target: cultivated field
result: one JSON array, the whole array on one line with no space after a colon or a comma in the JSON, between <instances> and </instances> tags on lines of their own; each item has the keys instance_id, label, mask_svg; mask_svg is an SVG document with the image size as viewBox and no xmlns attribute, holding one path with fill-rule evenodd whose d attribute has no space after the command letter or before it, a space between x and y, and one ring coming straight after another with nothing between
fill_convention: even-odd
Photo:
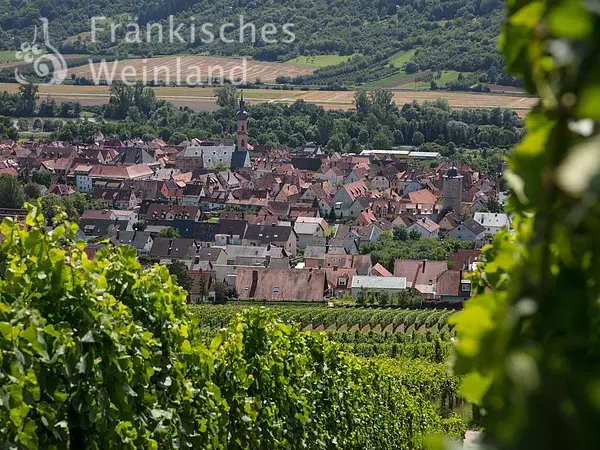
<instances>
[{"instance_id":1,"label":"cultivated field","mask_svg":"<svg viewBox=\"0 0 600 450\"><path fill-rule=\"evenodd\" d=\"M318 55L314 56L299 56L286 62L286 64L290 64L309 67L316 68L320 68L324 67L333 66L345 62L349 60L351 56L329 55Z\"/></svg>"},{"instance_id":2,"label":"cultivated field","mask_svg":"<svg viewBox=\"0 0 600 450\"><path fill-rule=\"evenodd\" d=\"M416 91L404 90L394 92L394 99L398 106L415 100L420 103L428 100L432 101L438 98L444 98L452 108L460 109L465 108L484 108L501 107L511 109L524 117L538 99L519 94L511 95L503 95L437 91ZM292 103L297 100L301 99L307 102L318 104L328 109L352 109L354 105L354 91L292 91L261 89L245 91L245 98L251 103L273 102ZM40 98L42 99L49 95L59 101L77 101L84 105L95 105L107 103L109 96L109 88L105 86L83 86L62 85L58 86L40 86ZM214 89L207 87L202 88L182 87L161 87L155 89L158 98L170 101L179 106L188 106L195 110L215 110ZM18 84L0 84L0 91L17 92Z\"/></svg>"},{"instance_id":3,"label":"cultivated field","mask_svg":"<svg viewBox=\"0 0 600 450\"><path fill-rule=\"evenodd\" d=\"M244 59L240 58L208 56L187 56L167 56L148 59L132 59L106 63L105 71L101 71L101 63L94 63L91 68L89 64L70 69L69 73L81 77L95 79L99 73L103 75L99 79L113 78L121 80L121 75L125 69L130 80L152 80L156 79L173 83L178 81L186 85L189 78L193 82L206 81L210 75L214 79L221 77L221 72L226 79L242 79L245 71L247 83L252 83L258 80L269 83L275 82L276 78L280 76L287 76L292 77L312 73L314 68L299 65L271 62L254 61L248 58ZM176 78L179 72L180 78Z\"/></svg>"},{"instance_id":4,"label":"cultivated field","mask_svg":"<svg viewBox=\"0 0 600 450\"><path fill-rule=\"evenodd\" d=\"M407 63L414 55L416 50L412 49L412 50L405 51L397 53L391 60L391 62L395 67L399 68L403 68L405 63Z\"/></svg>"},{"instance_id":5,"label":"cultivated field","mask_svg":"<svg viewBox=\"0 0 600 450\"><path fill-rule=\"evenodd\" d=\"M0 51L0 64L16 61L15 56L15 51L8 50L6 51Z\"/></svg>"},{"instance_id":6,"label":"cultivated field","mask_svg":"<svg viewBox=\"0 0 600 450\"><path fill-rule=\"evenodd\" d=\"M23 65L30 64L21 60L16 60L16 51L0 51L0 69L8 69ZM70 60L75 60L87 57L89 55L81 54L64 54L63 57L67 62Z\"/></svg>"}]
</instances>

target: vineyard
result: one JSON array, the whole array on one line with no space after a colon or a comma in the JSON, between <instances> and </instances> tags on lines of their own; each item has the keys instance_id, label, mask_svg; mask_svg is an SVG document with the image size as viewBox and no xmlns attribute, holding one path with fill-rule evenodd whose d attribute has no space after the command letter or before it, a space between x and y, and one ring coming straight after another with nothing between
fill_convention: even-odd
<instances>
[{"instance_id":1,"label":"vineyard","mask_svg":"<svg viewBox=\"0 0 600 450\"><path fill-rule=\"evenodd\" d=\"M455 413L453 381L443 374L443 365L423 358L401 365L410 369L405 374L394 373L376 358L362 358L339 349L346 345L387 345L395 340L433 348L432 359L445 359L438 342L448 331L399 333L332 332L329 341L326 333L302 332L298 324L290 324L284 314L307 323L339 320L364 322L363 318L385 311L376 309L278 308L281 316L268 309L239 306L198 306L194 315L186 304L186 294L163 265L142 269L133 247L102 248L91 261L76 238L77 227L57 219L57 227L48 233L40 204L29 207L24 225L6 218L0 227L6 238L2 243L7 269L0 286L0 396L4 407L0 409L0 447L32 450L54 448L184 449L340 449L422 449L427 436L441 435L456 439L464 437L466 423ZM438 372L440 380L430 381ZM360 312L361 318L348 316Z\"/></svg>"},{"instance_id":2,"label":"vineyard","mask_svg":"<svg viewBox=\"0 0 600 450\"><path fill-rule=\"evenodd\" d=\"M385 372L397 380L413 394L421 395L435 405L440 415L449 418L456 409L464 405L468 407L459 395L460 383L460 377L450 373L446 364L428 362L417 359L395 358L379 358L374 360Z\"/></svg>"},{"instance_id":3,"label":"vineyard","mask_svg":"<svg viewBox=\"0 0 600 450\"><path fill-rule=\"evenodd\" d=\"M297 323L305 330L322 331L367 331L394 333L405 332L416 330L424 332L428 330L434 331L451 330L448 320L455 312L451 310L426 310L375 308L331 308L324 306L273 305L268 307L285 321ZM232 319L244 309L249 309L249 305L238 305L215 306L209 305L195 305L191 307L199 317L200 325L209 328L219 328L227 326Z\"/></svg>"},{"instance_id":4,"label":"vineyard","mask_svg":"<svg viewBox=\"0 0 600 450\"><path fill-rule=\"evenodd\" d=\"M338 344L343 351L362 357L369 358L378 356L392 358L398 357L416 359L422 359L438 363L446 362L451 349L450 334L444 331L437 333L429 331L425 333L414 332L410 333L403 333L345 332L326 332L329 340Z\"/></svg>"},{"instance_id":5,"label":"vineyard","mask_svg":"<svg viewBox=\"0 0 600 450\"><path fill-rule=\"evenodd\" d=\"M460 424L469 422L472 417L471 406L463 401L459 395L460 378L448 372L447 361L451 351L453 330L448 325L448 319L456 311L440 310L419 310L364 307L360 308L328 307L324 305L302 304L267 304L266 308L274 313L285 322L297 324L304 331L318 331L344 353L369 361L400 383L412 394L424 397L431 403L440 417ZM222 328L226 328L240 313L257 306L250 303L223 305L194 305L189 307L198 315L199 333L207 344L211 342Z\"/></svg>"}]
</instances>

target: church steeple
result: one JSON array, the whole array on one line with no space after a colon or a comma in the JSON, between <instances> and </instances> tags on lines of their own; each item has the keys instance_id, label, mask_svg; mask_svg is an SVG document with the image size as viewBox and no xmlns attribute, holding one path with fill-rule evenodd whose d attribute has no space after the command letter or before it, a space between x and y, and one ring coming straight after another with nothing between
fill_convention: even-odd
<instances>
[{"instance_id":1,"label":"church steeple","mask_svg":"<svg viewBox=\"0 0 600 450\"><path fill-rule=\"evenodd\" d=\"M246 151L248 143L248 135L247 124L248 114L245 108L245 101L243 97L243 90L240 97L239 105L239 109L236 115L237 125L237 149L241 151Z\"/></svg>"}]
</instances>

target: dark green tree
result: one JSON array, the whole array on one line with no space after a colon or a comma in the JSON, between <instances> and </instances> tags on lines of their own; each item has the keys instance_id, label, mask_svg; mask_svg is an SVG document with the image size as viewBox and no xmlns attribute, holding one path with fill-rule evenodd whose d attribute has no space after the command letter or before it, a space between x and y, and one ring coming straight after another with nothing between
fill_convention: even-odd
<instances>
[{"instance_id":1,"label":"dark green tree","mask_svg":"<svg viewBox=\"0 0 600 450\"><path fill-rule=\"evenodd\" d=\"M413 228L408 235L411 240L417 240L421 239L421 235L418 230Z\"/></svg>"},{"instance_id":2,"label":"dark green tree","mask_svg":"<svg viewBox=\"0 0 600 450\"><path fill-rule=\"evenodd\" d=\"M158 232L158 237L165 238L176 238L180 237L179 231L171 227L166 227L162 229Z\"/></svg>"},{"instance_id":3,"label":"dark green tree","mask_svg":"<svg viewBox=\"0 0 600 450\"><path fill-rule=\"evenodd\" d=\"M41 186L38 184L32 182L29 182L24 186L23 190L25 197L29 200L33 199L37 199L41 194Z\"/></svg>"},{"instance_id":4,"label":"dark green tree","mask_svg":"<svg viewBox=\"0 0 600 450\"><path fill-rule=\"evenodd\" d=\"M0 207L15 209L22 208L25 200L23 189L16 177L8 174L0 174Z\"/></svg>"},{"instance_id":5,"label":"dark green tree","mask_svg":"<svg viewBox=\"0 0 600 450\"><path fill-rule=\"evenodd\" d=\"M188 297L191 292L192 286L192 280L188 273L188 269L186 265L182 261L176 260L172 260L170 264L167 266L170 274L174 277L176 283L184 289L188 293Z\"/></svg>"},{"instance_id":6,"label":"dark green tree","mask_svg":"<svg viewBox=\"0 0 600 450\"><path fill-rule=\"evenodd\" d=\"M409 234L406 229L407 228L401 227L396 227L393 232L395 241L396 240L405 241L409 239Z\"/></svg>"},{"instance_id":7,"label":"dark green tree","mask_svg":"<svg viewBox=\"0 0 600 450\"><path fill-rule=\"evenodd\" d=\"M42 185L46 187L50 187L52 183L51 173L49 171L45 170L35 170L34 172L33 170L31 177L31 181L37 184Z\"/></svg>"}]
</instances>

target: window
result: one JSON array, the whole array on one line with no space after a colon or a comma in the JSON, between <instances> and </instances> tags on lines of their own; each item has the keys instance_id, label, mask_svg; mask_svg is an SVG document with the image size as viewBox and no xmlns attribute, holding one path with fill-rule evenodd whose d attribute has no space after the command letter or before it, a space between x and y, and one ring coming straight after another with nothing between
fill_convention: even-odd
<instances>
[{"instance_id":1,"label":"window","mask_svg":"<svg viewBox=\"0 0 600 450\"><path fill-rule=\"evenodd\" d=\"M462 282L461 285L461 291L464 292L469 292L471 291L471 287L470 283L466 282Z\"/></svg>"},{"instance_id":2,"label":"window","mask_svg":"<svg viewBox=\"0 0 600 450\"><path fill-rule=\"evenodd\" d=\"M344 288L347 284L347 280L344 278L339 278L338 281L338 286L344 286Z\"/></svg>"},{"instance_id":3,"label":"window","mask_svg":"<svg viewBox=\"0 0 600 450\"><path fill-rule=\"evenodd\" d=\"M273 287L273 292L275 293L279 293L280 289L279 287Z\"/></svg>"}]
</instances>

